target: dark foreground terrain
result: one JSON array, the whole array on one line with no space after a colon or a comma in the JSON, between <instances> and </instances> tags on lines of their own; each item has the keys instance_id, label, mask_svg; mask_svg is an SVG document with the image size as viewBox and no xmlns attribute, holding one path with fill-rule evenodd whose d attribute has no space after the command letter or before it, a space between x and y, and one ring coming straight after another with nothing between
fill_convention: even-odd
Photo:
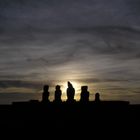
<instances>
[{"instance_id":1,"label":"dark foreground terrain","mask_svg":"<svg viewBox=\"0 0 140 140\"><path fill-rule=\"evenodd\" d=\"M28 130L29 134L32 130L34 136L40 130L42 131L42 135L46 135L57 136L59 132L59 136L65 134L72 136L75 133L81 135L86 133L90 136L96 132L100 133L105 132L110 136L111 131L114 131L116 136L120 132L124 134L124 130L135 130L133 129L139 130L140 114L140 105L130 105L129 102L119 101L104 101L97 103L93 101L85 103L77 102L71 103L63 102L57 103L53 102L43 103L36 101L32 101L28 102L24 102L14 103L11 105L0 105L0 128L6 131L15 131L15 133L20 130L24 133ZM125 134L127 135L132 132L129 131ZM138 127L138 129L135 128Z\"/></svg>"},{"instance_id":2,"label":"dark foreground terrain","mask_svg":"<svg viewBox=\"0 0 140 140\"><path fill-rule=\"evenodd\" d=\"M68 122L85 123L83 122L90 123L94 123L102 121L118 120L129 121L139 121L140 119L140 105L130 105L129 102L121 101L104 101L97 103L93 101L85 103L77 102L71 103L63 102L57 103L53 102L43 103L36 101L32 101L28 102L18 102L14 103L11 105L1 105L0 108L0 122L1 126L10 127L10 128L15 127L23 127L35 125L37 124L49 126L50 125L57 125L55 126L60 127L66 123L67 124Z\"/></svg>"}]
</instances>

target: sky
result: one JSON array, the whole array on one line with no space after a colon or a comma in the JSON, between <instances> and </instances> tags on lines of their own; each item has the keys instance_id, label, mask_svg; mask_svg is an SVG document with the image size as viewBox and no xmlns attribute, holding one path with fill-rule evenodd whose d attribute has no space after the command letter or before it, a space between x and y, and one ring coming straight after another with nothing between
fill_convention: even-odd
<instances>
[{"instance_id":1,"label":"sky","mask_svg":"<svg viewBox=\"0 0 140 140\"><path fill-rule=\"evenodd\" d=\"M62 93L63 91L62 99L66 101L66 91L67 81L71 81L76 89L75 99L79 101L80 90L81 86L88 85L88 89L90 93L90 100L94 100L94 96L96 92L99 92L102 100L126 100L133 104L140 103L140 20L140 0L58 0L8 0L1 0L0 3L0 104L8 104L17 101L41 100L42 88L44 84L48 84L50 87L50 100L54 100L53 99L56 84L61 85Z\"/></svg>"}]
</instances>

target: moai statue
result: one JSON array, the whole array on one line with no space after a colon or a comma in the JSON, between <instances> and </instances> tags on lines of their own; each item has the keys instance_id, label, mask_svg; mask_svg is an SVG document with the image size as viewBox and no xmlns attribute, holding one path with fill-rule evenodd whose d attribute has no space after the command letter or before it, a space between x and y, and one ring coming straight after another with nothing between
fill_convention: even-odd
<instances>
[{"instance_id":1,"label":"moai statue","mask_svg":"<svg viewBox=\"0 0 140 140\"><path fill-rule=\"evenodd\" d=\"M101 94L97 93L95 95L95 102L98 102L96 103L100 102L100 95Z\"/></svg>"},{"instance_id":2,"label":"moai statue","mask_svg":"<svg viewBox=\"0 0 140 140\"><path fill-rule=\"evenodd\" d=\"M59 85L56 86L54 101L57 102L61 102L61 98L62 92Z\"/></svg>"},{"instance_id":3,"label":"moai statue","mask_svg":"<svg viewBox=\"0 0 140 140\"><path fill-rule=\"evenodd\" d=\"M67 95L67 102L74 102L75 100L74 99L75 93L75 89L74 89L72 84L68 81Z\"/></svg>"},{"instance_id":4,"label":"moai statue","mask_svg":"<svg viewBox=\"0 0 140 140\"><path fill-rule=\"evenodd\" d=\"M43 90L42 98L42 102L45 102L43 103L48 102L49 102L49 94L50 94L48 90L49 90L49 86L48 85L44 85Z\"/></svg>"},{"instance_id":5,"label":"moai statue","mask_svg":"<svg viewBox=\"0 0 140 140\"><path fill-rule=\"evenodd\" d=\"M88 102L89 101L89 97L88 86L82 86L81 89L81 96L80 101L83 102Z\"/></svg>"}]
</instances>

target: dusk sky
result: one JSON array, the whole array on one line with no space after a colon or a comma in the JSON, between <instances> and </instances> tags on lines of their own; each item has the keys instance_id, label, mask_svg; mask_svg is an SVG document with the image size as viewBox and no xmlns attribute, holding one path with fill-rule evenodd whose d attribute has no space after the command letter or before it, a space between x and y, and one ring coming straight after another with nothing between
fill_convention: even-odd
<instances>
[{"instance_id":1,"label":"dusk sky","mask_svg":"<svg viewBox=\"0 0 140 140\"><path fill-rule=\"evenodd\" d=\"M72 82L76 90L75 100L79 100L80 88L83 85L88 85L90 94L90 100L94 100L94 94L99 91L102 100L126 100L131 102L129 103L140 103L140 0L0 0L0 104L8 104L14 101L27 101L32 99L41 100L42 88L44 84L50 85L50 100L53 100L54 91L57 84L61 85L61 87L63 94L62 99L65 100L66 85L68 80Z\"/></svg>"}]
</instances>

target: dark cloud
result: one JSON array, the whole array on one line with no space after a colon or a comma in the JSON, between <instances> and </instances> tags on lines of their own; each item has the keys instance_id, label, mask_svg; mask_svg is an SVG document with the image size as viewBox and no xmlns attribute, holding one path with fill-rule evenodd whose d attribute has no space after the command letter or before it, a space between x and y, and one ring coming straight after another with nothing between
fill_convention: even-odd
<instances>
[{"instance_id":1,"label":"dark cloud","mask_svg":"<svg viewBox=\"0 0 140 140\"><path fill-rule=\"evenodd\" d=\"M50 1L44 0L46 1L39 1L35 0L27 1L8 1L2 0L0 4L1 26L3 28L6 30L19 29L17 30L36 28L42 29L46 28L50 28L73 27L86 27L84 26L90 27L100 25L121 25L134 26L139 25L140 20L139 19L139 10L136 10L139 4L136 0L132 1L128 0L109 0L105 1L101 0L93 0L95 1L87 0L80 0L82 1L77 0L77 1L73 0L69 1L70 0L60 0L59 2L54 0Z\"/></svg>"},{"instance_id":2,"label":"dark cloud","mask_svg":"<svg viewBox=\"0 0 140 140\"><path fill-rule=\"evenodd\" d=\"M117 82L121 83L120 82L122 83L125 82L129 82L133 80L136 81L140 81L140 79L135 80L137 79L110 79L112 78L109 79L105 78L107 79L102 79L92 78L90 79L73 79L75 80L82 83L101 83L110 82L110 83Z\"/></svg>"},{"instance_id":3,"label":"dark cloud","mask_svg":"<svg viewBox=\"0 0 140 140\"><path fill-rule=\"evenodd\" d=\"M139 8L140 4L140 1L138 0L132 0L134 1L130 0L126 0L127 5L128 5L133 12L133 14L139 14L140 10Z\"/></svg>"},{"instance_id":4,"label":"dark cloud","mask_svg":"<svg viewBox=\"0 0 140 140\"><path fill-rule=\"evenodd\" d=\"M123 69L125 71L131 67L134 69L139 67L139 65L134 65L139 63L139 52L140 54L139 45L140 45L139 36L140 36L139 31L134 28L118 27L94 27L96 28L71 29L63 31L59 30L41 34L34 34L36 40L32 40L25 38L19 37L11 47L11 40L16 40L16 36L11 36L10 40L8 40L8 34L6 39L8 43L3 43L0 49L2 59L0 61L2 66L4 66L0 68L1 72L5 72L10 70L10 73L14 74L14 71L20 71L19 75L28 75L29 72L25 74L26 71L30 69L35 69L30 72L30 74L34 72L36 76L40 74L40 70L45 72L47 74L52 72L52 66L54 70L57 67L62 67L68 65L72 65L73 63L77 63L82 64L83 61L86 65L81 69L89 69L85 67L90 63L92 64L90 69L95 69L99 67L107 70L105 67L108 67L109 72L113 70ZM106 66L104 64L100 65L101 61L105 61ZM49 42L45 40L49 38ZM22 40L19 39L22 38Z\"/></svg>"},{"instance_id":5,"label":"dark cloud","mask_svg":"<svg viewBox=\"0 0 140 140\"><path fill-rule=\"evenodd\" d=\"M39 88L43 85L40 83L39 83L31 81L30 82L28 81L11 80L1 80L0 83L0 88L16 87L30 88Z\"/></svg>"}]
</instances>

